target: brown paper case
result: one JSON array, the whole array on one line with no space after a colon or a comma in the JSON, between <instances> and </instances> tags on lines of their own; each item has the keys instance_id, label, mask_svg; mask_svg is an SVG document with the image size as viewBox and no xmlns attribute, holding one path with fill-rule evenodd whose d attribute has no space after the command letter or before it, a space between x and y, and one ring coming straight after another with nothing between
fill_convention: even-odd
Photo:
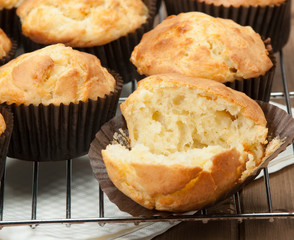
<instances>
[{"instance_id":1,"label":"brown paper case","mask_svg":"<svg viewBox=\"0 0 294 240\"><path fill-rule=\"evenodd\" d=\"M11 38L10 38L12 45L10 50L6 56L0 59L0 66L1 66L7 63L14 58L17 50L17 45L18 47L16 40L15 40Z\"/></svg>"},{"instance_id":2,"label":"brown paper case","mask_svg":"<svg viewBox=\"0 0 294 240\"><path fill-rule=\"evenodd\" d=\"M149 210L141 206L129 198L121 192L114 186L109 178L102 158L101 151L103 149L112 141L114 132L118 132L119 129L127 129L126 123L122 115L118 115L102 126L101 130L96 134L95 138L91 144L88 155L90 159L90 163L95 177L98 181L103 191L113 203L117 205L120 210L128 213L134 216L141 216L150 217L155 215L166 216L172 214L165 212L153 210ZM278 136L284 140L283 144L257 167L252 174L247 177L244 181L235 185L230 191L219 197L214 204L219 202L230 196L238 191L247 184L251 182L259 173L262 169L268 165L269 161L275 158L280 153L285 150L287 146L293 142L294 136L294 119L283 110L271 104L259 101L259 104L263 110L268 123L267 126L269 130L268 135L268 139L269 141ZM208 207L207 205L202 207Z\"/></svg>"},{"instance_id":3,"label":"brown paper case","mask_svg":"<svg viewBox=\"0 0 294 240\"><path fill-rule=\"evenodd\" d=\"M272 5L264 7L241 7L232 7L216 6L212 4L201 3L196 0L165 0L166 7L168 15L177 14L184 12L197 11L202 12L215 17L226 18L231 19L241 25L246 26L250 26L258 33L264 38L271 38L273 48L274 52L280 51L287 42L289 38L290 32L291 10L291 0L287 0L283 3L279 5Z\"/></svg>"},{"instance_id":4,"label":"brown paper case","mask_svg":"<svg viewBox=\"0 0 294 240\"><path fill-rule=\"evenodd\" d=\"M156 14L158 14L161 6L162 0L156 0Z\"/></svg>"},{"instance_id":5,"label":"brown paper case","mask_svg":"<svg viewBox=\"0 0 294 240\"><path fill-rule=\"evenodd\" d=\"M6 130L0 136L0 181L2 178L5 166L5 163L9 145L10 140L13 129L13 115L9 110L2 106L0 106L0 112L2 115L5 121L6 126Z\"/></svg>"},{"instance_id":6,"label":"brown paper case","mask_svg":"<svg viewBox=\"0 0 294 240\"><path fill-rule=\"evenodd\" d=\"M140 41L144 33L152 29L156 12L156 0L145 0L143 1L149 9L149 16L146 22L139 28L135 31L130 33L129 34L111 42L107 44L99 46L81 48L74 48L80 51L88 52L96 56L100 59L102 66L109 68L115 71L121 75L125 83L129 82L136 79L138 75L135 68L131 63L129 59L134 48ZM22 38L25 52L31 52L41 48L45 47L46 45L33 42L32 40L24 36Z\"/></svg>"},{"instance_id":7,"label":"brown paper case","mask_svg":"<svg viewBox=\"0 0 294 240\"><path fill-rule=\"evenodd\" d=\"M115 115L119 98L122 88L123 82L121 78L118 74L113 74L116 79L117 83L114 91L102 98L95 100L88 100L88 102L71 103L68 105L61 104L57 106L52 104L48 105L41 104L37 106L32 105L27 105L6 104L14 115L14 129L11 138L8 154L9 157L32 161L52 161L65 160L82 156L88 152L91 141L95 138L95 133L99 130L101 126Z\"/></svg>"},{"instance_id":8,"label":"brown paper case","mask_svg":"<svg viewBox=\"0 0 294 240\"><path fill-rule=\"evenodd\" d=\"M16 8L11 8L13 9L4 9L0 10L0 28L2 28L5 33L17 41L18 45L21 45L21 25L20 20L16 13Z\"/></svg>"}]
</instances>

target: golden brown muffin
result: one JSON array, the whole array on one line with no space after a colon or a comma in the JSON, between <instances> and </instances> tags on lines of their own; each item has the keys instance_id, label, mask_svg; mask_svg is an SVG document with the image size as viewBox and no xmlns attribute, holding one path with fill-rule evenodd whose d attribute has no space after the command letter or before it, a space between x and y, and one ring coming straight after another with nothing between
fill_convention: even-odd
<instances>
[{"instance_id":1,"label":"golden brown muffin","mask_svg":"<svg viewBox=\"0 0 294 240\"><path fill-rule=\"evenodd\" d=\"M67 0L41 0L37 1L31 0L25 0L17 10L17 13L21 20L23 34L35 42L43 44L62 43L74 47L86 47L102 45L126 35L139 27L146 22L148 15L148 9L141 0L126 0L122 1L118 0L93 1Z\"/></svg>"},{"instance_id":2,"label":"golden brown muffin","mask_svg":"<svg viewBox=\"0 0 294 240\"><path fill-rule=\"evenodd\" d=\"M6 129L6 124L4 119L1 113L0 114L0 137L1 135Z\"/></svg>"},{"instance_id":3,"label":"golden brown muffin","mask_svg":"<svg viewBox=\"0 0 294 240\"><path fill-rule=\"evenodd\" d=\"M94 100L98 97L103 97L113 91L116 85L115 80L111 74L106 69L102 67L98 58L93 55L75 50L70 47L66 47L62 44L55 44L34 52L21 55L0 68L0 101L10 104L14 103L27 105L32 104L37 105L41 103L47 105L52 103L56 105L62 104L76 103L90 99Z\"/></svg>"},{"instance_id":4,"label":"golden brown muffin","mask_svg":"<svg viewBox=\"0 0 294 240\"><path fill-rule=\"evenodd\" d=\"M1 59L6 56L7 56L10 50L11 50L12 44L11 40L10 40L1 28L0 29L0 59Z\"/></svg>"},{"instance_id":5,"label":"golden brown muffin","mask_svg":"<svg viewBox=\"0 0 294 240\"><path fill-rule=\"evenodd\" d=\"M116 111L120 93L122 88L122 80L119 75L102 67L98 58L91 54L75 50L62 44L55 44L36 51L21 55L0 68L0 101L2 106L7 106L14 116L14 125L8 152L9 157L32 161L56 161L74 158L84 155L88 152L90 143L104 122L112 118Z\"/></svg>"},{"instance_id":6,"label":"golden brown muffin","mask_svg":"<svg viewBox=\"0 0 294 240\"><path fill-rule=\"evenodd\" d=\"M285 2L287 0L196 0L199 2L203 2L207 4L215 4L213 5L218 6L222 5L226 7L232 6L234 7L238 7L242 6L247 7L252 6L256 7L257 6L264 6L279 5Z\"/></svg>"},{"instance_id":7,"label":"golden brown muffin","mask_svg":"<svg viewBox=\"0 0 294 240\"><path fill-rule=\"evenodd\" d=\"M180 14L176 16L170 16L152 30L144 35L139 45L136 46L131 56L131 60L140 74L148 75L171 72L184 74L188 76L207 78L221 82L229 82L238 79L245 79L257 77L265 74L273 65L261 37L253 31L251 27L243 27L230 20L215 18L199 12L189 12Z\"/></svg>"},{"instance_id":8,"label":"golden brown muffin","mask_svg":"<svg viewBox=\"0 0 294 240\"><path fill-rule=\"evenodd\" d=\"M117 143L108 145L102 154L109 177L118 189L138 203L147 208L168 211L185 211L198 209L213 202L220 196L228 191L236 184L246 178L263 160L267 133L266 120L263 112L257 103L242 93L231 89L218 82L206 79L193 78L177 74L161 74L148 77L138 83L138 87L120 107L128 127L130 142L130 149Z\"/></svg>"}]
</instances>

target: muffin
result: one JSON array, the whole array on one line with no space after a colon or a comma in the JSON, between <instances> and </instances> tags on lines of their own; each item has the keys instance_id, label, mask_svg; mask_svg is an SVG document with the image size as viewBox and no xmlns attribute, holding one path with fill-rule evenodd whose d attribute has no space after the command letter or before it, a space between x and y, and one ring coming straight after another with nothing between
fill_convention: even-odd
<instances>
[{"instance_id":1,"label":"muffin","mask_svg":"<svg viewBox=\"0 0 294 240\"><path fill-rule=\"evenodd\" d=\"M257 103L241 92L233 90L218 82L206 79L193 78L178 74L162 74L150 76L139 82L137 90L129 96L125 102L121 104L121 110L127 125L129 136L129 146L121 145L119 138L114 135L115 140L102 151L102 156L110 179L119 190L139 204L149 209L164 211L180 212L199 209L208 204L212 203L222 195L231 190L234 186L248 177L261 163L266 155L265 148L267 141L268 130L266 126L267 122L264 113ZM280 140L275 141L275 147L280 146Z\"/></svg>"},{"instance_id":2,"label":"muffin","mask_svg":"<svg viewBox=\"0 0 294 240\"><path fill-rule=\"evenodd\" d=\"M19 42L21 37L21 30L20 21L17 15L16 14L16 10L19 5L24 1L22 0L0 0L0 28L2 28L6 34L10 35L8 36Z\"/></svg>"},{"instance_id":3,"label":"muffin","mask_svg":"<svg viewBox=\"0 0 294 240\"><path fill-rule=\"evenodd\" d=\"M39 1L29 0L25 0L17 10L17 15L21 18L22 32L24 36L24 48L26 52L34 50L49 44L61 43L96 55L101 61L103 66L113 69L122 75L125 82L133 80L132 66L129 60L130 55L133 48L139 41L144 33L152 28L156 5L155 0L148 0L144 1L138 0L132 0L120 1L116 0L96 1L81 1L73 0L69 1L55 0L43 0Z\"/></svg>"},{"instance_id":4,"label":"muffin","mask_svg":"<svg viewBox=\"0 0 294 240\"><path fill-rule=\"evenodd\" d=\"M269 57L269 53L259 34L257 34L250 26L244 27L228 19L215 18L200 12L189 12L169 17L163 21L152 30L145 34L140 42L135 48L131 56L131 62L137 67L137 71L142 75L149 76L149 75L172 72L194 77L206 78L227 84L234 89L245 92L250 97L257 100L269 101L274 71L274 56Z\"/></svg>"},{"instance_id":5,"label":"muffin","mask_svg":"<svg viewBox=\"0 0 294 240\"><path fill-rule=\"evenodd\" d=\"M168 15L178 14L182 12L197 11L203 12L215 17L228 18L244 26L249 25L265 39L270 37L274 53L275 52L281 50L288 40L290 35L291 5L291 0L237 0L239 1L231 0L165 0L166 7Z\"/></svg>"},{"instance_id":6,"label":"muffin","mask_svg":"<svg viewBox=\"0 0 294 240\"><path fill-rule=\"evenodd\" d=\"M5 162L9 145L10 139L12 133L13 127L13 117L12 113L2 106L0 106L0 181L1 181L3 174L5 166Z\"/></svg>"},{"instance_id":7,"label":"muffin","mask_svg":"<svg viewBox=\"0 0 294 240\"><path fill-rule=\"evenodd\" d=\"M130 148L127 125L125 120L122 115L118 115L102 126L100 131L96 135L91 145L88 156L89 156L90 162L95 178L99 181L99 185L104 193L108 196L109 200L115 204L121 210L135 217L149 217L158 216L165 217L170 216L171 213L162 211L150 210L138 204L118 190L113 184L109 178L105 165L103 161L101 151L105 149L110 144L116 144L118 143L127 148ZM268 144L266 145L265 156L260 164L254 168L253 172L243 180L239 181L229 191L218 198L212 203L204 206L206 208L223 200L229 197L234 193L239 191L253 180L269 163L272 160L287 148L293 142L294 136L294 120L292 116L285 111L276 106L269 103L258 101L258 104L262 109L266 118L268 131L267 138Z\"/></svg>"},{"instance_id":8,"label":"muffin","mask_svg":"<svg viewBox=\"0 0 294 240\"><path fill-rule=\"evenodd\" d=\"M102 124L114 116L123 82L119 76L110 74L107 69L101 66L99 59L93 55L75 50L62 44L56 44L33 52L21 55L0 68L0 100L3 105L7 105L14 114L14 129L11 139L8 156L33 161L48 161L69 159L87 153L90 143Z\"/></svg>"},{"instance_id":9,"label":"muffin","mask_svg":"<svg viewBox=\"0 0 294 240\"><path fill-rule=\"evenodd\" d=\"M0 27L0 66L5 64L9 62L12 58L14 58L17 48L17 44L16 41L10 39Z\"/></svg>"}]
</instances>

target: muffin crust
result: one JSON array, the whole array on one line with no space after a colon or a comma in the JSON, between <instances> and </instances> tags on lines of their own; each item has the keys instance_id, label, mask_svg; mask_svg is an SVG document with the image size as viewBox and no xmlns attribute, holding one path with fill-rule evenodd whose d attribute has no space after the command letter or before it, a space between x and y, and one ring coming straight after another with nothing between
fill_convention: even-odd
<instances>
[{"instance_id":1,"label":"muffin crust","mask_svg":"<svg viewBox=\"0 0 294 240\"><path fill-rule=\"evenodd\" d=\"M62 44L55 44L33 52L21 55L0 68L0 101L10 104L14 103L27 105L32 104L36 105L41 104L48 105L52 103L56 105L62 104L77 103L80 101L86 101L90 98L95 100L98 97L102 97L114 90L116 84L114 78L106 69L102 67L98 58L93 55L75 50L70 47L66 47Z\"/></svg>"},{"instance_id":2,"label":"muffin crust","mask_svg":"<svg viewBox=\"0 0 294 240\"><path fill-rule=\"evenodd\" d=\"M0 10L4 9L2 8L9 9L10 9L18 7L24 0L0 0Z\"/></svg>"},{"instance_id":3,"label":"muffin crust","mask_svg":"<svg viewBox=\"0 0 294 240\"><path fill-rule=\"evenodd\" d=\"M212 79L221 82L226 82L251 78L258 77L265 74L273 65L263 42L259 34L255 33L251 27L244 27L228 19L215 18L200 12L190 12L186 13L182 13L176 16L170 16L152 30L144 35L140 43L135 48L130 59L135 66L140 74L149 75L173 72L183 74L188 76Z\"/></svg>"}]
</instances>

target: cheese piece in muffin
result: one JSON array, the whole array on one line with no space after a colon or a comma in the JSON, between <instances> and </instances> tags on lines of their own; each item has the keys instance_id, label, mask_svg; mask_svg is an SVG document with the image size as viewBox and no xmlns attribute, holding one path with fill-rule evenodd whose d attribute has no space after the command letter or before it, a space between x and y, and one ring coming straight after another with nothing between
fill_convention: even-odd
<instances>
[{"instance_id":1,"label":"cheese piece in muffin","mask_svg":"<svg viewBox=\"0 0 294 240\"><path fill-rule=\"evenodd\" d=\"M203 2L207 4L212 4L216 6L218 6L222 5L225 7L231 7L229 6L238 7L242 6L247 7L253 6L255 7L260 6L265 7L263 6L279 5L285 2L287 0L196 0L199 2Z\"/></svg>"},{"instance_id":2,"label":"cheese piece in muffin","mask_svg":"<svg viewBox=\"0 0 294 240\"><path fill-rule=\"evenodd\" d=\"M74 47L88 47L102 45L126 35L139 27L146 22L148 15L148 9L141 0L102 0L95 1L79 0L41 0L37 1L33 0L27 0L17 9L17 13L21 20L23 34L35 42L43 44L62 43Z\"/></svg>"},{"instance_id":3,"label":"cheese piece in muffin","mask_svg":"<svg viewBox=\"0 0 294 240\"><path fill-rule=\"evenodd\" d=\"M0 136L1 136L2 132L3 134L6 129L6 124L4 119L1 113L0 114Z\"/></svg>"},{"instance_id":4,"label":"cheese piece in muffin","mask_svg":"<svg viewBox=\"0 0 294 240\"><path fill-rule=\"evenodd\" d=\"M273 65L260 35L254 32L251 27L244 27L239 25L231 20L216 18L210 16L199 12L190 12L180 14L176 16L170 16L152 30L144 35L140 43L135 48L132 54L131 59L132 63L136 66L139 73L148 76L154 74L167 73L171 72L184 74L188 76L206 78L218 81L223 83L238 80L253 78L264 75Z\"/></svg>"},{"instance_id":5,"label":"cheese piece in muffin","mask_svg":"<svg viewBox=\"0 0 294 240\"><path fill-rule=\"evenodd\" d=\"M148 77L139 82L137 90L129 96L125 102L121 104L121 110L128 127L130 142L130 149L117 143L110 144L102 152L103 157L109 177L117 188L132 199L146 208L169 211L185 211L198 209L213 202L219 197L245 178L260 164L264 156L267 133L265 116L258 104L243 93L233 90L218 82L206 79L193 78L177 74L161 74Z\"/></svg>"},{"instance_id":6,"label":"cheese piece in muffin","mask_svg":"<svg viewBox=\"0 0 294 240\"><path fill-rule=\"evenodd\" d=\"M62 104L76 103L90 99L96 100L99 97L103 97L114 90L116 83L115 79L106 69L102 67L98 58L93 55L75 50L70 47L66 47L62 44L55 44L36 51L19 56L0 68L0 99L1 103L6 102L10 104L14 103L27 105L32 104L36 105L41 104L48 105L52 103L56 105Z\"/></svg>"},{"instance_id":7,"label":"cheese piece in muffin","mask_svg":"<svg viewBox=\"0 0 294 240\"><path fill-rule=\"evenodd\" d=\"M12 44L11 40L8 37L2 29L0 27L0 59L1 59L6 56L7 56L10 50L11 50Z\"/></svg>"}]
</instances>

